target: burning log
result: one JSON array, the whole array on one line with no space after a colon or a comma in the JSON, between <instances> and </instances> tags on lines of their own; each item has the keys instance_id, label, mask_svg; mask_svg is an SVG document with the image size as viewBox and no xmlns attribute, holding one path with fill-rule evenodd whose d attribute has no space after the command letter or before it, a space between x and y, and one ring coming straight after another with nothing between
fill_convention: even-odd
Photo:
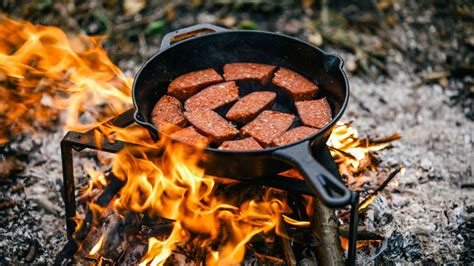
<instances>
[{"instance_id":1,"label":"burning log","mask_svg":"<svg viewBox=\"0 0 474 266\"><path fill-rule=\"evenodd\" d=\"M311 218L311 226L313 231L319 238L316 243L318 263L322 265L344 265L345 262L341 248L341 243L339 237L337 218L333 210L325 206L322 202L317 199L312 202L313 214Z\"/></svg>"},{"instance_id":2,"label":"burning log","mask_svg":"<svg viewBox=\"0 0 474 266\"><path fill-rule=\"evenodd\" d=\"M126 251L123 255L121 262L124 265L137 265L140 261L141 258L146 251L146 243L137 239L135 239L130 242Z\"/></svg>"},{"instance_id":3,"label":"burning log","mask_svg":"<svg viewBox=\"0 0 474 266\"><path fill-rule=\"evenodd\" d=\"M288 236L287 229L286 231L286 226L283 222L280 229L283 236L280 237L280 240L284 254L287 265L295 266L297 265L297 261L289 239L287 236Z\"/></svg>"}]
</instances>

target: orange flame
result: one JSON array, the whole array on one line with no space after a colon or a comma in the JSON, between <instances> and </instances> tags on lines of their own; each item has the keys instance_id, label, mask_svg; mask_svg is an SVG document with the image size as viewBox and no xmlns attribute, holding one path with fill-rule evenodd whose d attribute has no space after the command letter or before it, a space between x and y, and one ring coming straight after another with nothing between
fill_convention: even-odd
<instances>
[{"instance_id":1,"label":"orange flame","mask_svg":"<svg viewBox=\"0 0 474 266\"><path fill-rule=\"evenodd\" d=\"M235 206L214 195L215 182L212 177L204 175L204 170L196 165L201 157L200 152L189 154L186 148L180 145L165 143L165 157L160 159L161 163L156 162L155 158L140 159L130 156L130 150L125 150L116 157L113 163L113 173L119 178L127 181L114 204L115 208L120 211L130 211L168 218L176 221L172 232L166 240L149 239L148 251L142 261L143 263L162 264L171 253L172 249L181 242L188 241L190 233L201 235L199 247L208 251L207 264L232 264L239 263L245 255L245 244L251 240L256 234L268 232L275 229L279 232L281 214L290 212L284 202L272 196L270 190L261 201L253 200L244 202L241 206ZM218 240L220 244L218 250L212 250L209 244ZM145 152L142 157L146 158Z\"/></svg>"},{"instance_id":2,"label":"orange flame","mask_svg":"<svg viewBox=\"0 0 474 266\"><path fill-rule=\"evenodd\" d=\"M32 133L39 127L50 125L56 118L61 110L66 111L66 127L71 128L83 128L100 119L122 112L131 105L130 90L130 82L116 66L112 63L100 44L102 37L77 36L69 39L64 32L55 27L33 25L29 23L0 18L0 144L8 141L8 135L15 135L23 132Z\"/></svg>"},{"instance_id":3,"label":"orange flame","mask_svg":"<svg viewBox=\"0 0 474 266\"><path fill-rule=\"evenodd\" d=\"M379 240L357 240L356 243L356 248L358 249L371 245L378 245L383 241ZM344 237L340 237L341 245L343 249L347 251L349 248L349 239Z\"/></svg>"},{"instance_id":4,"label":"orange flame","mask_svg":"<svg viewBox=\"0 0 474 266\"><path fill-rule=\"evenodd\" d=\"M333 157L338 165L339 171L341 174L347 177L347 184L354 189L360 188L365 181L372 181L367 175L368 172L376 172L377 161L373 158L372 153L387 148L392 141L400 139L400 135L396 134L377 140L373 140L369 138L360 138L357 129L353 128L350 123L338 122L327 143Z\"/></svg>"}]
</instances>

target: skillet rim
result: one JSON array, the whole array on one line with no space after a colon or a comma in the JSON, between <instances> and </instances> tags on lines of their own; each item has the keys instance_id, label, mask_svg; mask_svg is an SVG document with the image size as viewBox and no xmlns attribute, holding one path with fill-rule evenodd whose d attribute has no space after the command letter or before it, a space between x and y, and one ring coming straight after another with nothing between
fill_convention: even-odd
<instances>
[{"instance_id":1,"label":"skillet rim","mask_svg":"<svg viewBox=\"0 0 474 266\"><path fill-rule=\"evenodd\" d=\"M322 54L323 56L334 57L339 61L337 69L343 78L346 93L339 112L334 116L330 122L326 124L323 128L301 140L286 145L275 147L265 148L261 150L242 151L226 150L220 150L216 148L208 148L202 149L206 152L220 153L228 155L234 154L247 155L262 155L267 153L271 153L277 150L282 150L294 146L299 145L305 142L310 142L321 137L337 123L344 113L349 101L350 93L350 88L346 73L343 68L344 62L340 56L336 54L326 52L320 48L306 41L290 36L281 33L256 30L225 30L225 31L209 33L183 40L164 49L159 51L148 59L140 68L136 74L132 86L132 96L133 104L135 108L134 117L135 122L146 129L158 131L156 127L151 123L142 121L139 119L140 113L140 109L136 101L135 92L137 89L137 81L143 71L149 64L163 53L171 49L178 47L184 43L191 42L195 40L216 35L227 34L244 33L270 35L298 42L311 48ZM178 142L189 147L197 148L191 145L180 142Z\"/></svg>"}]
</instances>

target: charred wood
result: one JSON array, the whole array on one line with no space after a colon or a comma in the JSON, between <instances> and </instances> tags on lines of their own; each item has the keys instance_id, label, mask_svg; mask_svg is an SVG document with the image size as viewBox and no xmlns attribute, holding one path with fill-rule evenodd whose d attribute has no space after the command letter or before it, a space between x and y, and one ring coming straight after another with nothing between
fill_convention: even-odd
<instances>
[{"instance_id":1,"label":"charred wood","mask_svg":"<svg viewBox=\"0 0 474 266\"><path fill-rule=\"evenodd\" d=\"M297 261L292 247L289 239L287 229L286 231L286 226L284 222L282 222L281 229L280 229L283 236L280 237L280 240L284 254L284 255L287 265L295 266L297 265Z\"/></svg>"},{"instance_id":2,"label":"charred wood","mask_svg":"<svg viewBox=\"0 0 474 266\"><path fill-rule=\"evenodd\" d=\"M341 243L339 237L339 233L337 221L337 218L333 210L324 205L320 200L316 199L313 202L313 215L311 219L311 224L313 232L318 236L318 241L315 243L318 261L319 265L345 265L345 260L341 248Z\"/></svg>"}]
</instances>

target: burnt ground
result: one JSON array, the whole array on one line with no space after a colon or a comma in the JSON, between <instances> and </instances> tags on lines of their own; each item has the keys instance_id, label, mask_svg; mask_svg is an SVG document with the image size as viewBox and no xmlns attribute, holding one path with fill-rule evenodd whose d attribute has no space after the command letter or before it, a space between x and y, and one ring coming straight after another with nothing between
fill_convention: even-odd
<instances>
[{"instance_id":1,"label":"burnt ground","mask_svg":"<svg viewBox=\"0 0 474 266\"><path fill-rule=\"evenodd\" d=\"M307 40L327 50L340 54L344 59L351 86L351 102L343 120L351 120L363 135L382 136L398 132L403 136L391 149L381 152L382 168L389 169L399 164L405 165L406 173L395 180L375 201L367 212L364 221L366 229L380 232L388 238L388 245L382 256L383 262L432 262L437 263L458 262L473 263L473 201L474 157L473 153L474 127L473 99L474 41L473 6L470 1L424 1L423 5L410 1L372 1L356 5L357 1L333 1L328 5L322 2L287 0L275 5L272 1L172 1L165 4L149 3L139 11L141 6L123 5L129 1L60 2L46 1L6 1L0 3L3 13L15 19L22 19L37 23L57 26L71 33L83 32L92 35L107 34L104 46L115 63L129 76L133 76L141 64L158 50L162 36L167 32L198 23L208 22L231 28L277 31ZM1 176L0 262L49 262L64 243L65 235L61 196L61 175L59 151L59 140L64 133L58 132L33 139L22 136L0 148L3 172L9 173ZM86 156L81 161L87 164L95 163ZM5 171L11 168L19 171Z\"/></svg>"}]
</instances>

